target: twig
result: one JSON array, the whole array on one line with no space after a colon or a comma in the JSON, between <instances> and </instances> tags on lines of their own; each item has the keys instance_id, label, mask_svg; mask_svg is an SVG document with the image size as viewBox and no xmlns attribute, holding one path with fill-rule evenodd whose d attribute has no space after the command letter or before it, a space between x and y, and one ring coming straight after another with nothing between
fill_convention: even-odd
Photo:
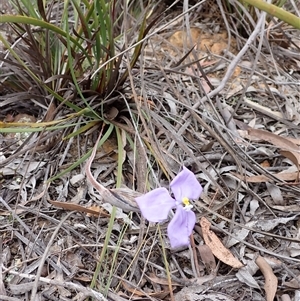
<instances>
[{"instance_id":1,"label":"twig","mask_svg":"<svg viewBox=\"0 0 300 301\"><path fill-rule=\"evenodd\" d=\"M219 93L225 86L227 82L230 78L239 62L248 49L250 48L253 42L254 41L261 30L262 23L264 20L264 15L261 15L254 30L248 39L244 46L234 59L233 59L229 65L226 73L223 79L216 89L207 94L207 97L206 96L204 97L192 106L191 110L194 111L206 100L206 98L211 98ZM182 120L187 120L187 118L191 115L190 110L186 112L182 118Z\"/></svg>"},{"instance_id":2,"label":"twig","mask_svg":"<svg viewBox=\"0 0 300 301\"><path fill-rule=\"evenodd\" d=\"M40 276L41 276L44 265L45 262L51 247L58 232L63 224L73 213L73 211L72 211L64 217L58 225L53 233L49 242L45 250L40 262L39 267L37 271L35 281L32 290L31 297L30 301L34 301L36 300L36 296L38 285L39 280L40 282Z\"/></svg>"}]
</instances>

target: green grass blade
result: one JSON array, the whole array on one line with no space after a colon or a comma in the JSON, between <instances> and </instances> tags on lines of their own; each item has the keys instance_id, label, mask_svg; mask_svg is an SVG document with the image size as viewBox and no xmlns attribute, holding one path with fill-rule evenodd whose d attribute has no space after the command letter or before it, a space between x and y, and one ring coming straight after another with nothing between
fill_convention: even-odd
<instances>
[{"instance_id":1,"label":"green grass blade","mask_svg":"<svg viewBox=\"0 0 300 301\"><path fill-rule=\"evenodd\" d=\"M66 32L60 28L52 24L39 19L33 18L33 17L14 15L1 15L0 21L0 25L2 23L8 23L25 24L29 25L28 24L46 29L47 29L56 33L64 37L68 36L67 35L67 32ZM84 48L83 47L77 40L70 36L70 40L78 47L84 52L85 52Z\"/></svg>"},{"instance_id":2,"label":"green grass blade","mask_svg":"<svg viewBox=\"0 0 300 301\"><path fill-rule=\"evenodd\" d=\"M293 14L286 11L281 8L274 5L261 0L239 0L243 3L247 2L245 3L252 5L261 10L266 12L271 15L278 18L283 21L291 25L295 28L300 29L300 18Z\"/></svg>"}]
</instances>

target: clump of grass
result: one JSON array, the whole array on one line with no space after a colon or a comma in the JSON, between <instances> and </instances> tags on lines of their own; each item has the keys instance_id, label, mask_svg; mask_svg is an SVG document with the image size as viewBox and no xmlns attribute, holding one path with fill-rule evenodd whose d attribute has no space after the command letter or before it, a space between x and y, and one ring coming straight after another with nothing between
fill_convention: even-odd
<instances>
[{"instance_id":1,"label":"clump of grass","mask_svg":"<svg viewBox=\"0 0 300 301\"><path fill-rule=\"evenodd\" d=\"M44 121L48 122L59 116L62 122L66 120L66 114L76 114L77 118L82 117L79 127L77 120L67 126L72 128L65 132L64 136L71 137L86 131L95 126L95 122L111 119L111 110L115 105L119 108L127 107L117 93L121 93L129 72L128 67L133 68L140 54L143 39L151 26L146 27L146 16L138 28L128 28L123 26L124 17L127 11L127 4L120 1L86 1L71 0L62 2L41 0L30 2L26 0L11 0L10 4L15 14L1 16L0 23L4 23L11 28L12 36L6 37L0 33L0 40L6 50L0 61L2 71L0 75L2 86L6 96L18 93L35 107L37 116L44 109ZM129 64L123 59L126 52L125 39L127 43L137 44L127 56ZM9 107L4 107L2 112L14 114ZM138 35L133 35L132 30L139 31ZM5 132L9 131L9 125L5 125ZM12 131L16 131L15 125Z\"/></svg>"}]
</instances>

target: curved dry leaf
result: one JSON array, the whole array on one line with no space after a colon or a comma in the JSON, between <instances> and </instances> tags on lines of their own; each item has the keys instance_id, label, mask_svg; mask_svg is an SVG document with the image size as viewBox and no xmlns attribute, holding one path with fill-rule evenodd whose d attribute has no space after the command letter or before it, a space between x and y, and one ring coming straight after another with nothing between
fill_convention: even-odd
<instances>
[{"instance_id":1,"label":"curved dry leaf","mask_svg":"<svg viewBox=\"0 0 300 301\"><path fill-rule=\"evenodd\" d=\"M106 112L106 118L109 120L114 120L117 116L119 114L119 110L115 107L111 107L108 112L107 114Z\"/></svg>"},{"instance_id":2,"label":"curved dry leaf","mask_svg":"<svg viewBox=\"0 0 300 301\"><path fill-rule=\"evenodd\" d=\"M299 153L295 153L290 151L284 150L280 150L280 154L285 157L289 159L291 161L297 166L299 166L300 163L299 158Z\"/></svg>"},{"instance_id":3,"label":"curved dry leaf","mask_svg":"<svg viewBox=\"0 0 300 301\"><path fill-rule=\"evenodd\" d=\"M233 246L241 241L243 241L248 235L250 231L251 230L249 230L245 228L238 228L233 230L233 236L229 238L229 240L227 242L227 247L229 248Z\"/></svg>"},{"instance_id":4,"label":"curved dry leaf","mask_svg":"<svg viewBox=\"0 0 300 301\"><path fill-rule=\"evenodd\" d=\"M260 289L260 287L254 278L251 274L248 267L244 267L240 269L239 270L236 274L236 276L240 282L247 284L250 287L257 288L255 289Z\"/></svg>"},{"instance_id":5,"label":"curved dry leaf","mask_svg":"<svg viewBox=\"0 0 300 301\"><path fill-rule=\"evenodd\" d=\"M299 168L300 162L300 149L298 146L288 139L264 130L256 129L251 129L253 128L249 129L248 130L248 134L253 137L262 139L271 143L281 149L281 154L289 159Z\"/></svg>"},{"instance_id":6,"label":"curved dry leaf","mask_svg":"<svg viewBox=\"0 0 300 301\"><path fill-rule=\"evenodd\" d=\"M223 244L213 231L210 230L210 223L205 217L201 217L200 223L202 230L203 234L203 238L206 244L211 250L215 257L216 257L221 261L226 264L234 268L239 268L243 267L243 264L236 258L233 255Z\"/></svg>"},{"instance_id":7,"label":"curved dry leaf","mask_svg":"<svg viewBox=\"0 0 300 301\"><path fill-rule=\"evenodd\" d=\"M98 207L93 207L87 208L77 204L73 203L62 202L49 200L49 204L50 203L54 206L60 208L71 211L76 211L86 213L90 216L99 216L110 217L110 215L103 211L100 210L102 209L97 206Z\"/></svg>"},{"instance_id":8,"label":"curved dry leaf","mask_svg":"<svg viewBox=\"0 0 300 301\"><path fill-rule=\"evenodd\" d=\"M278 280L273 271L271 267L263 257L259 256L258 256L255 262L260 269L263 274L265 279L265 283L264 288L266 295L266 301L273 301L277 290Z\"/></svg>"},{"instance_id":9,"label":"curved dry leaf","mask_svg":"<svg viewBox=\"0 0 300 301\"><path fill-rule=\"evenodd\" d=\"M263 175L259 175L251 176L240 175L234 172L231 172L232 175L243 181L245 181L249 183L260 183L272 181L272 179L267 176ZM298 179L298 172L283 172L279 173L273 174L273 176L280 180L287 181L294 181Z\"/></svg>"}]
</instances>

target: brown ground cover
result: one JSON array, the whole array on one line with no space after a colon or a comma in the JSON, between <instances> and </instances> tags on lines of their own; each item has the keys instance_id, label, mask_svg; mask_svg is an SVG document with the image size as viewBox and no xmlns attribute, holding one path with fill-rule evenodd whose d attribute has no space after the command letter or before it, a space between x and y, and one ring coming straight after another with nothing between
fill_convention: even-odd
<instances>
[{"instance_id":1,"label":"brown ground cover","mask_svg":"<svg viewBox=\"0 0 300 301\"><path fill-rule=\"evenodd\" d=\"M129 109L113 99L105 110L105 118L120 131L113 133L98 150L90 167L91 175L102 185L100 190L94 189L84 160L72 171L50 181L55 176L92 150L101 130L108 131L109 126L99 122L87 132L69 139L63 139L71 133L68 129L51 131L12 133L0 132L0 300L174 300L178 301L221 300L267 300L300 301L299 145L300 113L300 32L258 10L242 16L237 4L229 8L221 1L203 1L188 5L181 2L170 8L167 4L154 8L148 22L155 17L155 11L161 13L159 20L149 33L137 64L129 75L128 82L118 94L140 119L134 122ZM202 197L193 204L197 219L189 247L177 250L171 250L166 231L169 220L160 224L150 223L142 218L133 198L157 187L167 187L184 165L194 173L203 187ZM4 129L7 124L35 124L58 120L71 113L67 108L52 102L24 79L24 91L16 92L9 79L12 74L8 51L3 47L1 51L0 98L0 128ZM122 197L133 209L129 211L111 207L110 193ZM300 11L292 0L284 8L296 14ZM11 29L3 26L0 30L4 34L9 34ZM1 12L7 13L8 8L2 3ZM96 103L91 96L88 100L93 107ZM75 123L83 121L75 116ZM131 22L139 22L132 17Z\"/></svg>"}]
</instances>

